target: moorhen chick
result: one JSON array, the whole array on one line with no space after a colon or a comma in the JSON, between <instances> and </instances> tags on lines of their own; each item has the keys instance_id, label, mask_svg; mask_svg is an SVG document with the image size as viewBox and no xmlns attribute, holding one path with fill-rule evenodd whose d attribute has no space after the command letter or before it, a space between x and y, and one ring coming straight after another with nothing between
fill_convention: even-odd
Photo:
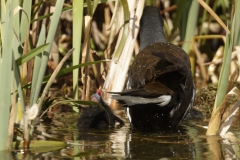
<instances>
[{"instance_id":1,"label":"moorhen chick","mask_svg":"<svg viewBox=\"0 0 240 160\"><path fill-rule=\"evenodd\" d=\"M163 30L163 20L159 12L158 8L151 6L144 7L144 9L140 24L140 51L135 58L129 71L127 86L123 92L109 92L112 94L112 98L116 100L124 106L127 107L127 114L132 127L138 129L145 128L160 129L165 128L176 129L181 121L187 114L193 104L195 93L195 89L192 76L189 58L187 54L179 47L173 44L166 42Z\"/></svg>"},{"instance_id":2,"label":"moorhen chick","mask_svg":"<svg viewBox=\"0 0 240 160\"><path fill-rule=\"evenodd\" d=\"M101 97L101 90L97 90L97 91L95 94L91 95L91 101L101 104L102 108L99 106L95 105L91 105L87 108L83 108L81 114L81 115L78 120L77 127L81 129L86 128L103 129L109 127L114 127L115 123L118 122L122 127L124 124L124 123L121 119L114 115L112 111L109 107L103 100Z\"/></svg>"}]
</instances>

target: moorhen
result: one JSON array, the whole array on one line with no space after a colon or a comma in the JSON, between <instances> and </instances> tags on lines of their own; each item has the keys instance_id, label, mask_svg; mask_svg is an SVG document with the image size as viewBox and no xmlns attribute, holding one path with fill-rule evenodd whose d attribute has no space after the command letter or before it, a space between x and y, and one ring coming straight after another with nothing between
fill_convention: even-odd
<instances>
[{"instance_id":1,"label":"moorhen","mask_svg":"<svg viewBox=\"0 0 240 160\"><path fill-rule=\"evenodd\" d=\"M176 129L181 121L187 114L193 104L195 93L195 89L192 76L189 58L187 54L179 47L173 44L166 42L163 30L163 20L159 12L158 8L151 6L144 7L144 9L140 24L140 51L136 56L129 71L127 86L123 92L109 92L112 94L112 98L116 100L124 106L127 107L127 114L130 122L133 128L145 128L160 129L165 128Z\"/></svg>"},{"instance_id":2,"label":"moorhen","mask_svg":"<svg viewBox=\"0 0 240 160\"><path fill-rule=\"evenodd\" d=\"M91 95L91 101L101 104L102 108L99 106L95 105L91 105L87 108L83 108L81 114L81 115L78 120L77 127L81 129L87 128L102 129L109 127L114 127L116 122L118 122L122 127L124 124L124 123L121 119L114 115L112 111L109 107L103 100L101 97L101 90L97 90L97 91L95 94Z\"/></svg>"}]
</instances>

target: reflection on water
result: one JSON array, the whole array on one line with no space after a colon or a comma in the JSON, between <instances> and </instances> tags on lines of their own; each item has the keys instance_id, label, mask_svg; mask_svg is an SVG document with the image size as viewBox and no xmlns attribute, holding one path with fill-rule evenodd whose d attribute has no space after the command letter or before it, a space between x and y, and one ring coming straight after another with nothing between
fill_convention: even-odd
<instances>
[{"instance_id":1,"label":"reflection on water","mask_svg":"<svg viewBox=\"0 0 240 160\"><path fill-rule=\"evenodd\" d=\"M99 140L94 143L99 145L97 154L93 155L86 156L80 158L94 159L103 158L107 159L112 158L117 158L115 157L126 159L154 159L169 158L194 159L197 155L196 146L194 141L199 144L204 144L205 139L199 139L196 133L194 140L186 133L184 133L184 129L176 133L158 132L134 131L130 131L126 126L125 130L124 128L114 130L113 132L109 134L109 140L105 140L105 146L104 143L99 143ZM98 139L104 139L104 134L97 131L93 131L86 133L88 136L85 135L85 144L93 144L94 140L96 140L96 134L93 134L93 132L98 132ZM87 152L87 150L92 150L97 146L87 146L81 147L80 152ZM200 149L204 146L202 146L198 149ZM79 137L83 138L82 136Z\"/></svg>"},{"instance_id":2,"label":"reflection on water","mask_svg":"<svg viewBox=\"0 0 240 160\"><path fill-rule=\"evenodd\" d=\"M225 140L215 136L205 136L205 130L195 126L187 124L187 122L184 122L177 132L142 131L136 130L131 130L123 111L118 114L124 119L126 124L124 127L120 128L101 130L82 130L78 132L74 131L70 131L64 134L68 139L66 140L73 143L67 148L66 148L51 152L43 153L36 152L32 153L29 159L35 159L41 157L40 159L75 159L82 160L105 159L162 159L160 160L174 159L240 159L239 145L238 141L232 142ZM240 138L240 131L235 131L237 138ZM19 156L13 156L13 159L19 159Z\"/></svg>"}]
</instances>

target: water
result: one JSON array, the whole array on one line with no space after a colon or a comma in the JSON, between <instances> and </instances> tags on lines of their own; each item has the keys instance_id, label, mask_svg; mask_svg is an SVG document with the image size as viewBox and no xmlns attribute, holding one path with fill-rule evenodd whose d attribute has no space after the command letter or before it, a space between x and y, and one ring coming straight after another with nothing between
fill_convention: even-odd
<instances>
[{"instance_id":1,"label":"water","mask_svg":"<svg viewBox=\"0 0 240 160\"><path fill-rule=\"evenodd\" d=\"M221 138L216 136L205 136L206 130L191 122L184 121L178 131L174 132L135 130L131 130L128 122L123 111L119 111L118 116L119 114L126 123L124 127L120 128L101 130L83 130L79 131L75 130L69 130L64 132L60 130L56 130L56 135L62 139L70 143L68 147L53 151L41 152L36 150L32 151L30 150L28 154L28 159L47 159L51 160L64 159L88 160L99 159L105 160L114 159L144 159L142 160L149 159L153 160L156 159L160 160L177 159L195 159L199 160L204 159L240 159L239 142L232 140L233 142ZM13 159L22 159L23 154L19 151L13 153ZM240 139L240 133L237 127L234 132L237 139Z\"/></svg>"}]
</instances>

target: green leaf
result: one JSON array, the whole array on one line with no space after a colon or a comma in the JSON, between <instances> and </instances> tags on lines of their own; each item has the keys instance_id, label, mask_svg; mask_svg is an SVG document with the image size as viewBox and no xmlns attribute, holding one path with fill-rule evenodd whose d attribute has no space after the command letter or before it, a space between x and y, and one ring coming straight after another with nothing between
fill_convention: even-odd
<instances>
[{"instance_id":1,"label":"green leaf","mask_svg":"<svg viewBox=\"0 0 240 160\"><path fill-rule=\"evenodd\" d=\"M86 0L87 4L88 16L89 14L92 18L92 3L91 5L92 0Z\"/></svg>"},{"instance_id":2,"label":"green leaf","mask_svg":"<svg viewBox=\"0 0 240 160\"><path fill-rule=\"evenodd\" d=\"M101 61L88 62L81 64L69 67L70 68L67 68L60 70L58 74L57 73L57 77L59 77L66 74L71 72L76 69L86 66L94 64L102 63L103 62L107 62L104 60L99 60ZM48 81L51 75L46 75L48 76L45 76L43 81L45 82Z\"/></svg>"},{"instance_id":3,"label":"green leaf","mask_svg":"<svg viewBox=\"0 0 240 160\"><path fill-rule=\"evenodd\" d=\"M36 19L34 19L30 22L32 23L36 21L39 21L44 19L47 18L51 17L53 14L54 13L49 13L51 14L48 14L41 16ZM72 7L64 7L66 8L62 9L62 12L69 11L73 10L72 9Z\"/></svg>"},{"instance_id":4,"label":"green leaf","mask_svg":"<svg viewBox=\"0 0 240 160\"><path fill-rule=\"evenodd\" d=\"M106 60L101 60L99 61L89 62L73 66L60 70L56 77L57 78L71 72L76 69L86 66L94 64L103 63L101 62L106 62ZM43 78L43 80L42 84L46 83L50 78L51 76L51 74L46 76ZM32 84L30 83L26 84L28 85L23 86L23 88L27 88Z\"/></svg>"},{"instance_id":5,"label":"green leaf","mask_svg":"<svg viewBox=\"0 0 240 160\"><path fill-rule=\"evenodd\" d=\"M175 31L179 26L180 32L180 37L183 41L185 37L187 24L189 12L191 5L192 0L179 0L181 1L177 1L176 19L175 17L174 21L174 26L173 31Z\"/></svg>"},{"instance_id":6,"label":"green leaf","mask_svg":"<svg viewBox=\"0 0 240 160\"><path fill-rule=\"evenodd\" d=\"M75 0L73 0L73 38L72 36L73 43L73 47L74 49L72 57L73 56L72 62L74 66L75 65L79 64L80 56L82 52L81 51L82 46L81 45L82 34L83 20L83 1ZM73 71L73 78L74 98L77 99L78 99L78 85L79 73L78 69Z\"/></svg>"},{"instance_id":7,"label":"green leaf","mask_svg":"<svg viewBox=\"0 0 240 160\"><path fill-rule=\"evenodd\" d=\"M189 54L190 47L190 43L188 42L190 42L193 37L194 37L194 33L197 25L198 17L199 3L196 1L192 1L191 5L187 18L187 24L186 26L184 25L185 28L181 28L181 36L183 36L182 33L184 32L185 36L184 34L184 41L188 43L184 43L182 47L183 50L188 54Z\"/></svg>"},{"instance_id":8,"label":"green leaf","mask_svg":"<svg viewBox=\"0 0 240 160\"><path fill-rule=\"evenodd\" d=\"M37 55L43 52L49 44L44 44L38 47L33 49L16 60L17 67L18 66L19 66L33 58Z\"/></svg>"},{"instance_id":9,"label":"green leaf","mask_svg":"<svg viewBox=\"0 0 240 160\"><path fill-rule=\"evenodd\" d=\"M67 146L68 145L64 142L60 141L56 141L42 140L32 140L30 143L30 149L39 148L45 148L45 149L47 148L52 150L52 148L58 147L63 148ZM22 141L19 143L13 142L12 147L15 148L22 148L23 144L23 141Z\"/></svg>"},{"instance_id":10,"label":"green leaf","mask_svg":"<svg viewBox=\"0 0 240 160\"><path fill-rule=\"evenodd\" d=\"M44 77L47 66L47 65L49 58L50 52L54 39L59 22L60 17L62 12L61 12L63 7L64 1L62 0L58 0L57 2L56 0L55 10L52 17L48 32L46 40L46 43L49 43L49 46L48 44L43 52L41 59L41 65L38 73L38 77L35 88L34 99L39 96L41 90L43 77ZM32 103L37 103L33 101L32 101Z\"/></svg>"},{"instance_id":11,"label":"green leaf","mask_svg":"<svg viewBox=\"0 0 240 160\"><path fill-rule=\"evenodd\" d=\"M30 102L29 106L31 106L36 102L39 97L39 95L34 94L36 93L35 91L37 86L37 82L39 77L39 72L41 67L42 59L42 55L38 55L36 56L35 57L34 62L34 66L32 78L32 82L30 98ZM38 40L37 45L37 47L43 45L45 41L46 29L45 25L42 25Z\"/></svg>"},{"instance_id":12,"label":"green leaf","mask_svg":"<svg viewBox=\"0 0 240 160\"><path fill-rule=\"evenodd\" d=\"M26 14L22 13L21 16L20 34L21 43L22 41L23 43L28 35L26 35L26 34L29 28L29 26L30 20L29 20L31 16L31 11L32 1L25 1L27 0L23 1L23 9Z\"/></svg>"},{"instance_id":13,"label":"green leaf","mask_svg":"<svg viewBox=\"0 0 240 160\"><path fill-rule=\"evenodd\" d=\"M99 0L94 0L93 5L93 14L94 14L98 4L99 4Z\"/></svg>"},{"instance_id":14,"label":"green leaf","mask_svg":"<svg viewBox=\"0 0 240 160\"><path fill-rule=\"evenodd\" d=\"M232 40L233 38L233 46L239 46L240 44L240 38L239 33L240 35L240 28L239 30L240 26L240 22L238 18L237 18L240 14L240 0L236 0L238 1L235 1L235 13L233 17L232 29L231 32L235 33L231 36L233 36Z\"/></svg>"},{"instance_id":15,"label":"green leaf","mask_svg":"<svg viewBox=\"0 0 240 160\"><path fill-rule=\"evenodd\" d=\"M2 44L1 49L2 50L0 68L0 115L1 119L0 124L0 150L2 150L6 149L6 147L9 141L6 144L6 141L8 137L8 128L10 111L11 103L11 98L10 96L12 83L12 70L11 72L12 67L13 55L12 51L13 31L13 15L12 11L13 5L14 4L7 0L6 5L5 12L6 14L1 17L1 30L2 28L1 35L1 40ZM3 24L2 20L5 20ZM2 4L4 3L1 0ZM1 13L2 15L2 11L0 11Z\"/></svg>"},{"instance_id":16,"label":"green leaf","mask_svg":"<svg viewBox=\"0 0 240 160\"><path fill-rule=\"evenodd\" d=\"M122 33L120 42L114 54L113 60L114 59L116 61L118 60L120 56L126 41L127 36L129 33L129 27L128 29L129 24L130 14L128 4L126 0L120 0L121 4L123 8L124 16L124 20L123 31Z\"/></svg>"}]
</instances>

